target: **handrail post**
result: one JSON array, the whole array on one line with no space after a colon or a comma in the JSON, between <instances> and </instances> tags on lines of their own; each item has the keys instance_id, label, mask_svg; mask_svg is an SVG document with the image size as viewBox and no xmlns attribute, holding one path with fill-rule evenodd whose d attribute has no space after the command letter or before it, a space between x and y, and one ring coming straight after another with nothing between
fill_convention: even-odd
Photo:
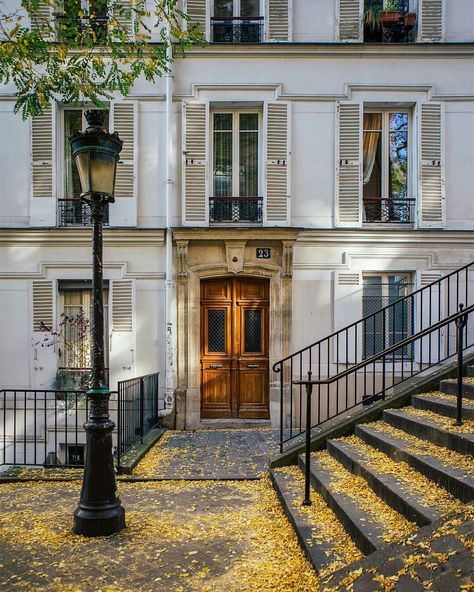
<instances>
[{"instance_id":1,"label":"handrail post","mask_svg":"<svg viewBox=\"0 0 474 592\"><path fill-rule=\"evenodd\" d=\"M307 506L312 505L310 497L310 465L311 443L311 398L313 385L310 383L312 372L308 370L308 383L305 384L307 397L306 404L306 435L305 458L305 497L302 505Z\"/></svg>"},{"instance_id":2,"label":"handrail post","mask_svg":"<svg viewBox=\"0 0 474 592\"><path fill-rule=\"evenodd\" d=\"M457 358L457 403L456 420L455 425L460 426L463 424L462 419L462 408L463 386L463 331L467 323L467 315L463 315L455 320L456 330ZM459 312L462 313L464 306L463 304L459 304Z\"/></svg>"},{"instance_id":3,"label":"handrail post","mask_svg":"<svg viewBox=\"0 0 474 592\"><path fill-rule=\"evenodd\" d=\"M122 441L121 434L123 427L122 423L121 410L122 412L121 405L121 382L119 381L117 385L117 446L117 473L120 474L120 469L121 451Z\"/></svg>"},{"instance_id":4,"label":"handrail post","mask_svg":"<svg viewBox=\"0 0 474 592\"><path fill-rule=\"evenodd\" d=\"M140 414L139 418L140 424L140 437L141 443L143 442L144 428L144 378L140 376L139 389L139 402L140 408L139 412Z\"/></svg>"}]
</instances>

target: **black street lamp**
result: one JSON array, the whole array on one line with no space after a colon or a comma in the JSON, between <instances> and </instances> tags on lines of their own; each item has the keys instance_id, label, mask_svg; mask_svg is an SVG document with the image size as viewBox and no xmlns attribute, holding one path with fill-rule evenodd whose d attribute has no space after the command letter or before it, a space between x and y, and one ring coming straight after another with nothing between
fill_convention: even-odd
<instances>
[{"instance_id":1,"label":"black street lamp","mask_svg":"<svg viewBox=\"0 0 474 592\"><path fill-rule=\"evenodd\" d=\"M109 416L109 402L110 392L106 381L104 355L102 246L102 227L104 213L108 203L114 203L114 188L117 162L123 143L119 138L117 133L111 134L102 129L105 115L103 111L93 110L85 113L89 127L83 132L78 130L69 138L73 157L77 165L82 189L81 200L90 206L93 225L93 271L92 356L92 387L88 392L90 407L89 417L84 426L86 433L86 455L82 489L79 504L74 513L73 533L87 536L106 536L119 531L125 527L125 513L117 493L112 450L112 432L115 425Z\"/></svg>"}]
</instances>

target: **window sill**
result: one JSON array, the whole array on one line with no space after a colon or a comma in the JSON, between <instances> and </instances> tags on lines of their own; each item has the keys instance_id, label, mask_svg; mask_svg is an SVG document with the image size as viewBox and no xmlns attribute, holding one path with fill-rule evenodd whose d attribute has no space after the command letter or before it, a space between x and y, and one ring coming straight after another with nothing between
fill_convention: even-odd
<instances>
[{"instance_id":1,"label":"window sill","mask_svg":"<svg viewBox=\"0 0 474 592\"><path fill-rule=\"evenodd\" d=\"M363 222L362 227L365 229L370 229L379 230L388 228L389 229L401 229L414 230L415 227L413 223L397 222Z\"/></svg>"}]
</instances>

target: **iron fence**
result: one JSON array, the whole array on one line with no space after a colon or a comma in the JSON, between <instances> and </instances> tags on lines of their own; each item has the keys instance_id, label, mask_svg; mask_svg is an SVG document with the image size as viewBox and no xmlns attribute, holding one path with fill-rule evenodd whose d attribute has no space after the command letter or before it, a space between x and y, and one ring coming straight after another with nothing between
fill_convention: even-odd
<instances>
[{"instance_id":1,"label":"iron fence","mask_svg":"<svg viewBox=\"0 0 474 592\"><path fill-rule=\"evenodd\" d=\"M389 393L391 389L418 374L453 358L456 354L456 325L448 320L458 313L462 303L468 312L474 304L474 261L413 292L275 363L273 369L277 376L274 385L280 392L280 449L304 437L306 426L304 411L306 400L303 385L310 371L313 382L317 382L313 398L314 402L311 418L311 430L365 403L372 402ZM474 323L471 318L463 329L463 351L474 347ZM403 323L404 330L398 336L391 326L401 314L408 320ZM373 342L374 334L379 341Z\"/></svg>"},{"instance_id":2,"label":"iron fence","mask_svg":"<svg viewBox=\"0 0 474 592\"><path fill-rule=\"evenodd\" d=\"M263 17L211 17L212 41L216 43L259 43L263 41Z\"/></svg>"},{"instance_id":3,"label":"iron fence","mask_svg":"<svg viewBox=\"0 0 474 592\"><path fill-rule=\"evenodd\" d=\"M73 467L80 467L84 466L86 435L83 425L89 416L89 403L86 390L2 389L0 393L0 465L14 466ZM116 425L113 434L113 442L119 468L121 457L153 427L157 424L159 404L158 399L159 375L156 373L118 383L118 391L111 392L109 407L110 416Z\"/></svg>"},{"instance_id":4,"label":"iron fence","mask_svg":"<svg viewBox=\"0 0 474 592\"><path fill-rule=\"evenodd\" d=\"M364 197L363 201L364 209L364 223L389 223L414 224L415 198L392 198Z\"/></svg>"}]
</instances>

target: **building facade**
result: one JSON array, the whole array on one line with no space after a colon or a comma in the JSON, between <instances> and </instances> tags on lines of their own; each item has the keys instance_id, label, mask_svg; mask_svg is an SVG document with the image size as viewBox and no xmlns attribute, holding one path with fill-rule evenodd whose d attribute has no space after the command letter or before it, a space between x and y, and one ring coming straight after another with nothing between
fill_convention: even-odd
<instances>
[{"instance_id":1,"label":"building facade","mask_svg":"<svg viewBox=\"0 0 474 592\"><path fill-rule=\"evenodd\" d=\"M198 428L221 419L279 421L279 393L274 387L274 362L474 259L474 6L470 0L401 0L394 24L367 24L369 0L188 0L185 9L210 42L174 59L171 73L153 84L139 82L128 97L109 102L107 125L125 141L117 174L116 203L110 206L104 237L104 289L108 311L106 329L110 385L113 390L119 380L159 371L170 422L178 428ZM91 234L87 209L79 202L78 178L70 157L68 135L83 124L86 107L55 104L44 115L23 123L13 112L14 88L0 89L0 177L1 305L3 333L0 355L1 388L51 388L63 374L88 366L88 351L81 336L87 332L91 276ZM399 318L389 331L389 340L409 333L408 320ZM381 347L376 327L366 339L366 355Z\"/></svg>"}]
</instances>

